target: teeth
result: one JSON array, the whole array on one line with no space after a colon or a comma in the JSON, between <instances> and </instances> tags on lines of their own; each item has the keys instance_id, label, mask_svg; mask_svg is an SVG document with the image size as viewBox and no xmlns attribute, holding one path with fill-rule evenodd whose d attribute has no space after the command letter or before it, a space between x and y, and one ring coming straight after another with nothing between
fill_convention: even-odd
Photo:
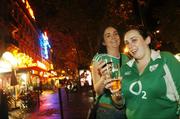
<instances>
[{"instance_id":1,"label":"teeth","mask_svg":"<svg viewBox=\"0 0 180 119\"><path fill-rule=\"evenodd\" d=\"M112 41L112 43L117 43L117 41Z\"/></svg>"},{"instance_id":2,"label":"teeth","mask_svg":"<svg viewBox=\"0 0 180 119\"><path fill-rule=\"evenodd\" d=\"M112 41L111 44L114 45L118 45L118 42L116 41Z\"/></svg>"},{"instance_id":3,"label":"teeth","mask_svg":"<svg viewBox=\"0 0 180 119\"><path fill-rule=\"evenodd\" d=\"M131 51L134 55L136 52L136 50L131 50Z\"/></svg>"},{"instance_id":4,"label":"teeth","mask_svg":"<svg viewBox=\"0 0 180 119\"><path fill-rule=\"evenodd\" d=\"M111 42L118 42L118 40L116 39L112 39Z\"/></svg>"}]
</instances>

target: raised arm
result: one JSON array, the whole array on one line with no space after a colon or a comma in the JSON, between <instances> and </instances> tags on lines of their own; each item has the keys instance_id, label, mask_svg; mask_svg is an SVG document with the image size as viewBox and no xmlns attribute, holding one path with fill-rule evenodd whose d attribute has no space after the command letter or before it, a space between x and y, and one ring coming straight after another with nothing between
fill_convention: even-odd
<instances>
[{"instance_id":1,"label":"raised arm","mask_svg":"<svg viewBox=\"0 0 180 119\"><path fill-rule=\"evenodd\" d=\"M103 65L105 65L105 63L101 61L97 62L93 62L92 67L92 71L93 83L94 89L97 95L101 95L103 92L105 87L104 83L105 77L106 76L102 75L100 70L102 69Z\"/></svg>"}]
</instances>

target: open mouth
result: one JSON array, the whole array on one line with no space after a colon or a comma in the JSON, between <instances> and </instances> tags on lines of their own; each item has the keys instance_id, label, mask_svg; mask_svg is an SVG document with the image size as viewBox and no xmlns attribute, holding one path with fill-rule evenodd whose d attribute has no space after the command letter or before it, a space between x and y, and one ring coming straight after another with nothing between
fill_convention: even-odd
<instances>
[{"instance_id":1,"label":"open mouth","mask_svg":"<svg viewBox=\"0 0 180 119\"><path fill-rule=\"evenodd\" d=\"M137 51L137 50L134 49L130 51L133 55L135 55Z\"/></svg>"},{"instance_id":2,"label":"open mouth","mask_svg":"<svg viewBox=\"0 0 180 119\"><path fill-rule=\"evenodd\" d=\"M110 42L112 43L110 44L115 45L119 45L119 42L116 40L114 40Z\"/></svg>"}]
</instances>

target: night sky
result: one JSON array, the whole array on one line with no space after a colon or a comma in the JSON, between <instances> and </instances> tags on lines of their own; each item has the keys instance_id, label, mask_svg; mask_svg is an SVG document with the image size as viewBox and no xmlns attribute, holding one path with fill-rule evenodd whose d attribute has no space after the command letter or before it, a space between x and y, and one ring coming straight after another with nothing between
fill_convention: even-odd
<instances>
[{"instance_id":1,"label":"night sky","mask_svg":"<svg viewBox=\"0 0 180 119\"><path fill-rule=\"evenodd\" d=\"M89 65L93 55L97 52L99 40L98 37L98 30L103 24L111 22L118 26L120 31L125 31L126 27L133 25L141 24L145 25L153 32L160 29L160 33L156 35L156 41L162 45L161 49L176 53L180 52L180 45L179 41L180 35L180 27L179 23L180 19L180 0L116 0L29 0L35 14L37 23L42 29L47 31L49 36L50 41L54 51L54 62L56 62L55 69L60 67L73 69L71 68L79 66L83 67Z\"/></svg>"}]
</instances>

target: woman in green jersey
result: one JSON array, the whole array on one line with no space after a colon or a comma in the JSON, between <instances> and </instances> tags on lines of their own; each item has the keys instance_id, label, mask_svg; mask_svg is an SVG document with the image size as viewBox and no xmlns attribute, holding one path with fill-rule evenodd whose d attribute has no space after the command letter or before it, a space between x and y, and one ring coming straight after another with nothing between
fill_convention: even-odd
<instances>
[{"instance_id":1,"label":"woman in green jersey","mask_svg":"<svg viewBox=\"0 0 180 119\"><path fill-rule=\"evenodd\" d=\"M121 68L122 84L122 93L125 100L126 114L128 119L178 119L179 115L179 105L180 83L180 63L171 53L167 52L162 52L153 50L149 48L149 43L150 45L151 39L150 34L143 29L132 29L125 33L124 41L129 50L130 55L132 56L132 60L131 60L125 65Z\"/></svg>"},{"instance_id":2,"label":"woman in green jersey","mask_svg":"<svg viewBox=\"0 0 180 119\"><path fill-rule=\"evenodd\" d=\"M114 64L118 64L118 66L121 61L123 65L124 63L128 61L128 57L121 53L120 52L120 37L116 28L111 26L109 26L104 29L103 28L102 36L101 34L103 41L102 39L101 46L99 52L95 55L92 61L92 67L93 85L97 96L98 96L102 95L99 102L99 107L97 113L97 119L125 119L125 117L123 111L117 109L113 106L111 98L111 91L105 88L106 83L105 80L106 80L105 71L108 66L106 64L107 62L111 62ZM103 66L106 65L105 67Z\"/></svg>"}]
</instances>

